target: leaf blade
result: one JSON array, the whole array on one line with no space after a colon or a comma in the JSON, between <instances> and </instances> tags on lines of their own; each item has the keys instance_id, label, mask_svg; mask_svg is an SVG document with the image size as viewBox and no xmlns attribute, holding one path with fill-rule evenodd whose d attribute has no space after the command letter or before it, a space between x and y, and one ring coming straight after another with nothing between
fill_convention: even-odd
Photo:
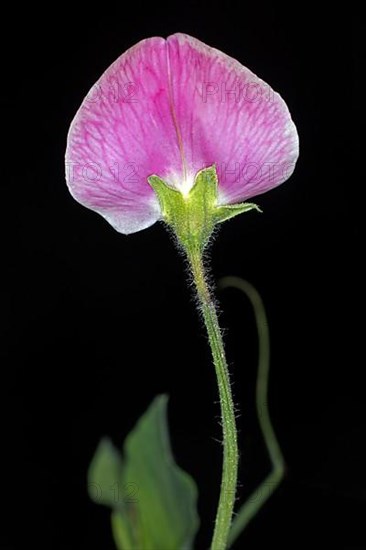
<instances>
[{"instance_id":1,"label":"leaf blade","mask_svg":"<svg viewBox=\"0 0 366 550\"><path fill-rule=\"evenodd\" d=\"M161 395L155 399L126 440L124 448L126 459L125 482L137 483L139 490L137 508L144 540L148 540L151 547L169 550L187 548L191 548L199 523L196 509L197 491L193 480L175 464L170 445L167 420L167 395Z\"/></svg>"}]
</instances>

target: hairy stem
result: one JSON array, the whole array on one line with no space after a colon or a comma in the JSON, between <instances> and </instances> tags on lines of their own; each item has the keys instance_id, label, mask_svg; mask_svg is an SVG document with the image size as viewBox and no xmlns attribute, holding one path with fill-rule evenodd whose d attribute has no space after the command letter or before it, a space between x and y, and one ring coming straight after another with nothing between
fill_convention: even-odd
<instances>
[{"instance_id":1,"label":"hairy stem","mask_svg":"<svg viewBox=\"0 0 366 550\"><path fill-rule=\"evenodd\" d=\"M236 427L234 405L231 390L228 368L225 355L223 342L215 305L210 293L206 280L201 251L200 247L191 246L186 249L197 291L200 307L207 331L217 378L220 402L223 434L223 463L221 487L213 537L210 550L225 550L228 546L228 540L231 524L236 493L237 480L238 460L237 432Z\"/></svg>"}]
</instances>

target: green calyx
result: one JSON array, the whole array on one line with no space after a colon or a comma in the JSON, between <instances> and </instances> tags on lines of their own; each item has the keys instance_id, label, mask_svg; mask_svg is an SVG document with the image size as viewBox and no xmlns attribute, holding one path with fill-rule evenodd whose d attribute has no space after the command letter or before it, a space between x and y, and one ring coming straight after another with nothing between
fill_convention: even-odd
<instances>
[{"instance_id":1,"label":"green calyx","mask_svg":"<svg viewBox=\"0 0 366 550\"><path fill-rule=\"evenodd\" d=\"M160 177L153 175L148 178L149 183L157 194L162 211L164 221L173 229L181 244L187 250L194 248L202 251L207 244L216 224L223 222L239 214L254 209L260 212L259 207L253 203L241 203L229 205L218 205L218 180L215 165L198 172L195 178L194 184L186 195L166 184Z\"/></svg>"}]
</instances>

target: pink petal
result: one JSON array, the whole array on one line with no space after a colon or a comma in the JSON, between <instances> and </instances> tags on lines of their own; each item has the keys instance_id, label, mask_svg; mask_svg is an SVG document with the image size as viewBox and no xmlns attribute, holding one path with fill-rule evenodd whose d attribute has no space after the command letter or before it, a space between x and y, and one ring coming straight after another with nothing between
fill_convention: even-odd
<instances>
[{"instance_id":1,"label":"pink petal","mask_svg":"<svg viewBox=\"0 0 366 550\"><path fill-rule=\"evenodd\" d=\"M180 171L182 164L167 92L167 80L166 41L162 38L151 38L142 41L120 56L107 70L85 98L70 128L66 153L67 183L74 198L84 205L100 213L121 233L131 233L152 225L161 216L159 204L154 192L146 180L148 176L154 173L168 179L171 167Z\"/></svg>"},{"instance_id":2,"label":"pink petal","mask_svg":"<svg viewBox=\"0 0 366 550\"><path fill-rule=\"evenodd\" d=\"M231 57L187 35L176 34L167 38L173 102L183 144L189 181L201 167L215 164L218 172L220 204L240 202L274 187L286 180L293 172L298 155L298 135L285 102L268 85Z\"/></svg>"},{"instance_id":3,"label":"pink petal","mask_svg":"<svg viewBox=\"0 0 366 550\"><path fill-rule=\"evenodd\" d=\"M135 232L151 225L161 217L160 207L154 192L147 182L147 177L155 173L171 185L186 191L193 185L195 174L204 167L216 164L219 178L219 198L221 204L239 202L274 187L289 177L293 170L298 156L298 139L296 130L284 101L267 85L235 60L187 35L177 34L166 39L152 38L142 41L127 51L109 67L84 100L70 128L66 153L67 181L71 193L79 202L103 215L121 233Z\"/></svg>"}]
</instances>

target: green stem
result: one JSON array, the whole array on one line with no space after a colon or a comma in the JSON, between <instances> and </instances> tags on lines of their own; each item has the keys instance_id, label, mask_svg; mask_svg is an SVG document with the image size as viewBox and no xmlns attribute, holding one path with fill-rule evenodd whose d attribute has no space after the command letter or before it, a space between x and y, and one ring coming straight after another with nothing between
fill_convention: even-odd
<instances>
[{"instance_id":1,"label":"green stem","mask_svg":"<svg viewBox=\"0 0 366 550\"><path fill-rule=\"evenodd\" d=\"M223 463L221 487L213 537L210 550L225 550L228 546L228 540L231 524L236 493L238 462L237 429L236 431L235 412L230 383L228 368L225 355L223 342L214 301L211 296L206 280L202 256L201 248L197 246L186 246L187 253L196 287L201 310L207 331L217 378L220 400L223 435Z\"/></svg>"},{"instance_id":2,"label":"green stem","mask_svg":"<svg viewBox=\"0 0 366 550\"><path fill-rule=\"evenodd\" d=\"M285 471L285 462L271 422L268 407L268 386L270 362L270 342L267 318L264 305L260 295L250 283L238 277L225 277L218 282L221 289L232 287L240 290L246 294L252 305L257 323L259 349L258 358L258 371L256 389L256 401L257 413L260 426L272 464L272 470L242 506L234 518L229 535L229 546L233 543L282 481Z\"/></svg>"},{"instance_id":3,"label":"green stem","mask_svg":"<svg viewBox=\"0 0 366 550\"><path fill-rule=\"evenodd\" d=\"M127 522L123 522L122 518L119 511L112 510L111 521L112 531L115 543L118 550L124 550L127 548L131 548L133 544L133 538L130 532L129 525Z\"/></svg>"}]
</instances>

